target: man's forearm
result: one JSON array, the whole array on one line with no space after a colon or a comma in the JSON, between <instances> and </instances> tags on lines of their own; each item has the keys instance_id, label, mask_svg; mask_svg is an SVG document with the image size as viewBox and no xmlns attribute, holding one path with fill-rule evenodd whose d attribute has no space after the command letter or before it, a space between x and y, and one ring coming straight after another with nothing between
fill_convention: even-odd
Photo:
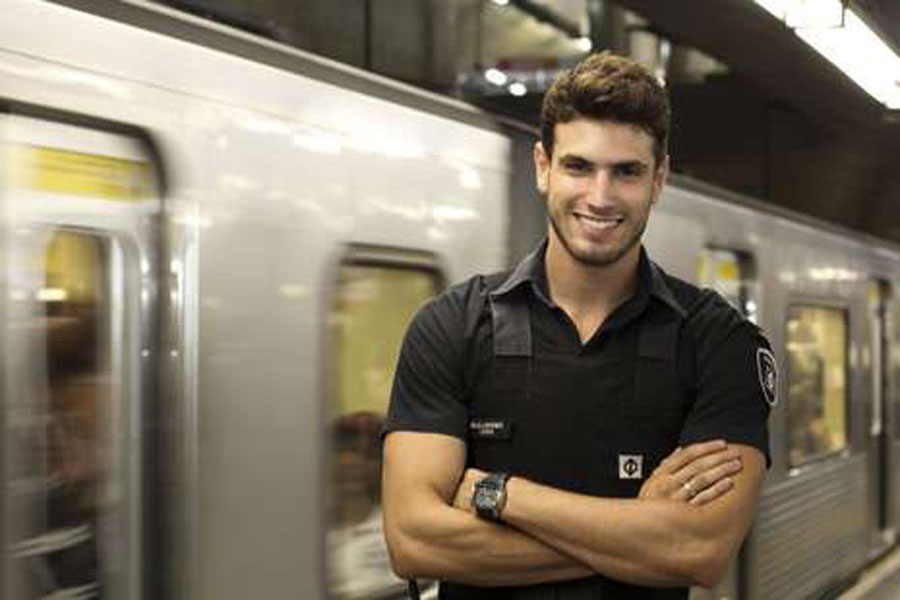
<instances>
[{"instance_id":1,"label":"man's forearm","mask_svg":"<svg viewBox=\"0 0 900 600\"><path fill-rule=\"evenodd\" d=\"M407 518L403 524L385 523L395 569L401 577L437 579L485 587L534 584L573 579L593 574L589 567L562 552L510 527L487 522L470 513L444 505L435 507L426 515Z\"/></svg>"},{"instance_id":2,"label":"man's forearm","mask_svg":"<svg viewBox=\"0 0 900 600\"><path fill-rule=\"evenodd\" d=\"M704 507L662 500L613 499L586 496L563 491L514 477L507 483L508 502L502 516L510 525L583 562L599 573L618 580L634 584L660 587L693 585L712 586L722 574L749 526L762 477L762 466L757 458L750 458L754 463L751 469L752 475L739 478L733 494Z\"/></svg>"},{"instance_id":3,"label":"man's forearm","mask_svg":"<svg viewBox=\"0 0 900 600\"><path fill-rule=\"evenodd\" d=\"M515 478L509 482L510 496L516 498L505 507L504 518L514 527L569 555L576 557L598 572L615 579L633 584L662 587L693 585L698 582L690 575L694 557L702 554L698 539L679 529L678 524L684 511L698 510L684 503L588 497L576 495Z\"/></svg>"}]
</instances>

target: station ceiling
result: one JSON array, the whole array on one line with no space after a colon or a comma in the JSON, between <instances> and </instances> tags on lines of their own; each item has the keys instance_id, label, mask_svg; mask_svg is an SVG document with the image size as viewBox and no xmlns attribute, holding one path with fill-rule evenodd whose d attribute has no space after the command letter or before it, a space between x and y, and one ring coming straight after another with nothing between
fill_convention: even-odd
<instances>
[{"instance_id":1,"label":"station ceiling","mask_svg":"<svg viewBox=\"0 0 900 600\"><path fill-rule=\"evenodd\" d=\"M793 33L750 0L717 0L709 3L692 0L616 0L619 5L648 19L651 28L676 42L690 44L728 65L730 74L691 89L677 85L673 90L675 110L683 109L689 115L681 145L689 156L681 164L692 174L754 196L900 243L900 112L885 109ZM896 0L865 0L854 4L894 47L900 49L900 2ZM729 122L734 119L755 120L756 111L763 111L761 139L753 139L755 122L745 127ZM732 158L730 163L715 157L724 153ZM745 159L744 167L732 163ZM715 131L731 134L726 139Z\"/></svg>"},{"instance_id":2,"label":"station ceiling","mask_svg":"<svg viewBox=\"0 0 900 600\"><path fill-rule=\"evenodd\" d=\"M674 40L682 40L716 57L740 75L756 84L774 98L793 106L815 119L829 123L838 128L863 128L877 135L884 125L900 115L891 115L851 81L782 24L749 0L717 0L713 2L697 2L693 0L616 0L618 4L647 18L653 28ZM868 16L893 43L896 48L900 48L900 0L868 0L861 4Z\"/></svg>"}]
</instances>

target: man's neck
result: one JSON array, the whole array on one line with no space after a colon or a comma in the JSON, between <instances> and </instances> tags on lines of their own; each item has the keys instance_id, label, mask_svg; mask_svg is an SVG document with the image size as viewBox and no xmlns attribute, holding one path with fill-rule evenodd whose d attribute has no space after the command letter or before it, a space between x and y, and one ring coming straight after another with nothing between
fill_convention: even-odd
<instances>
[{"instance_id":1,"label":"man's neck","mask_svg":"<svg viewBox=\"0 0 900 600\"><path fill-rule=\"evenodd\" d=\"M591 330L598 326L618 307L634 294L638 284L638 267L641 247L637 245L613 264L602 266L593 266L577 260L567 250L551 233L545 257L545 266L550 295L553 301L567 312L575 320L581 332L582 325Z\"/></svg>"}]
</instances>

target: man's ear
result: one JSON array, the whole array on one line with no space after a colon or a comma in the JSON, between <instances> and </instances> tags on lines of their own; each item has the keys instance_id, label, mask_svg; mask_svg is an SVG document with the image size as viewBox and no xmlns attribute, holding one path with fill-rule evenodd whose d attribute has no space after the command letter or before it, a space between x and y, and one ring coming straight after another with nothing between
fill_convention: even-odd
<instances>
[{"instance_id":1,"label":"man's ear","mask_svg":"<svg viewBox=\"0 0 900 600\"><path fill-rule=\"evenodd\" d=\"M551 157L547 154L541 141L537 141L534 145L533 150L533 157L535 169L536 186L541 194L546 194L549 186L549 177L551 162Z\"/></svg>"},{"instance_id":2,"label":"man's ear","mask_svg":"<svg viewBox=\"0 0 900 600\"><path fill-rule=\"evenodd\" d=\"M663 188L667 181L670 170L670 159L668 153L662 160L656 169L654 175L653 188L652 203L654 204L658 202L661 196Z\"/></svg>"}]
</instances>

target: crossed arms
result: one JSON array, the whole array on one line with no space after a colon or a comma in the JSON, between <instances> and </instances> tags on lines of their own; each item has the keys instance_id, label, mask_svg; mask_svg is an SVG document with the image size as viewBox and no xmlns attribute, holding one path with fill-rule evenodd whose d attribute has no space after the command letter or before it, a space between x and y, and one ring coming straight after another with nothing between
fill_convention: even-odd
<instances>
[{"instance_id":1,"label":"crossed arms","mask_svg":"<svg viewBox=\"0 0 900 600\"><path fill-rule=\"evenodd\" d=\"M720 579L751 522L765 470L765 460L757 448L713 442L693 445L672 453L644 484L638 499L614 499L574 494L516 477L509 479L507 504L502 514L506 525L494 524L475 517L469 503L474 485L485 474L465 467L466 447L462 440L442 434L395 432L386 436L384 450L383 493L385 533L394 569L401 577L438 579L480 586L527 585L589 576L597 573L631 584L663 587L697 585L711 587ZM689 499L683 484L689 481L701 492Z\"/></svg>"}]
</instances>

